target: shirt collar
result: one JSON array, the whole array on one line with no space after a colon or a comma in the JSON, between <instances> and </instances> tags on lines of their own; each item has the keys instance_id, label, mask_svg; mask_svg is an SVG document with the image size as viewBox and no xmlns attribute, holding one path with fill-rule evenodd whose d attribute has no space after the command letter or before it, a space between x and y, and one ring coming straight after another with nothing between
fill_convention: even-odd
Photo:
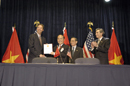
<instances>
[{"instance_id":1,"label":"shirt collar","mask_svg":"<svg viewBox=\"0 0 130 86\"><path fill-rule=\"evenodd\" d=\"M103 37L99 38L101 39L97 39L101 41Z\"/></svg>"},{"instance_id":2,"label":"shirt collar","mask_svg":"<svg viewBox=\"0 0 130 86\"><path fill-rule=\"evenodd\" d=\"M72 50L73 48L74 46L74 51L76 49L77 45L73 46L72 45Z\"/></svg>"},{"instance_id":3,"label":"shirt collar","mask_svg":"<svg viewBox=\"0 0 130 86\"><path fill-rule=\"evenodd\" d=\"M40 35L36 32L38 37L41 37L41 35Z\"/></svg>"},{"instance_id":4,"label":"shirt collar","mask_svg":"<svg viewBox=\"0 0 130 86\"><path fill-rule=\"evenodd\" d=\"M60 46L64 45L62 44L60 45L58 46Z\"/></svg>"}]
</instances>

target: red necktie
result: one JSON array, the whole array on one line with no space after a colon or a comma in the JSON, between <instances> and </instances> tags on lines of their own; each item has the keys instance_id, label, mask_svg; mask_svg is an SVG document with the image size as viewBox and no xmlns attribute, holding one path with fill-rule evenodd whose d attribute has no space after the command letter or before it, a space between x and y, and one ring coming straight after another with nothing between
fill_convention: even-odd
<instances>
[{"instance_id":1,"label":"red necktie","mask_svg":"<svg viewBox=\"0 0 130 86\"><path fill-rule=\"evenodd\" d=\"M58 49L60 50L61 46L60 44Z\"/></svg>"}]
</instances>

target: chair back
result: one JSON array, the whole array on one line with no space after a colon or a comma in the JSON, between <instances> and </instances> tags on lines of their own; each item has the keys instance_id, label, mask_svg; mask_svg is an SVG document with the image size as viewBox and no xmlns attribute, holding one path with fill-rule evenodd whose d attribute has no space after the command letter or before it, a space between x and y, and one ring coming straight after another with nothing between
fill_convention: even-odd
<instances>
[{"instance_id":1,"label":"chair back","mask_svg":"<svg viewBox=\"0 0 130 86\"><path fill-rule=\"evenodd\" d=\"M75 60L75 64L84 64L91 65L100 64L100 63L99 59L95 58L78 58Z\"/></svg>"},{"instance_id":2,"label":"chair back","mask_svg":"<svg viewBox=\"0 0 130 86\"><path fill-rule=\"evenodd\" d=\"M37 57L33 59L32 62L33 63L57 63L57 60L53 57L41 58Z\"/></svg>"}]
</instances>

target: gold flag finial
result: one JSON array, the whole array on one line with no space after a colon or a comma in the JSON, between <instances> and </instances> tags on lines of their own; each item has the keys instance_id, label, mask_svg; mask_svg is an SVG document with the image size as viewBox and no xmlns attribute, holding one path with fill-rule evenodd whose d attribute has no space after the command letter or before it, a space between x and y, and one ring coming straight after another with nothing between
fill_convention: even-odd
<instances>
[{"instance_id":1,"label":"gold flag finial","mask_svg":"<svg viewBox=\"0 0 130 86\"><path fill-rule=\"evenodd\" d=\"M66 21L64 24L64 27L66 27Z\"/></svg>"},{"instance_id":2,"label":"gold flag finial","mask_svg":"<svg viewBox=\"0 0 130 86\"><path fill-rule=\"evenodd\" d=\"M93 22L90 21L86 24L89 25L89 28L92 32L93 31L91 27L92 25L93 27Z\"/></svg>"},{"instance_id":3,"label":"gold flag finial","mask_svg":"<svg viewBox=\"0 0 130 86\"><path fill-rule=\"evenodd\" d=\"M37 27L40 23L37 19L34 23L35 27Z\"/></svg>"}]
</instances>

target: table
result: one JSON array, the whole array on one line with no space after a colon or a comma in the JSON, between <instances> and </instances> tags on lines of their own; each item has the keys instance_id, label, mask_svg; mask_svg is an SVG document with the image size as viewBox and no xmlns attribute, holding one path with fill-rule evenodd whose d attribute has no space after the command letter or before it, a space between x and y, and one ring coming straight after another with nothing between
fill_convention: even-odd
<instances>
[{"instance_id":1,"label":"table","mask_svg":"<svg viewBox=\"0 0 130 86\"><path fill-rule=\"evenodd\" d=\"M128 65L85 65L67 64L34 64L30 63L26 64L12 64L0 63L0 86L130 86L130 66Z\"/></svg>"}]
</instances>

